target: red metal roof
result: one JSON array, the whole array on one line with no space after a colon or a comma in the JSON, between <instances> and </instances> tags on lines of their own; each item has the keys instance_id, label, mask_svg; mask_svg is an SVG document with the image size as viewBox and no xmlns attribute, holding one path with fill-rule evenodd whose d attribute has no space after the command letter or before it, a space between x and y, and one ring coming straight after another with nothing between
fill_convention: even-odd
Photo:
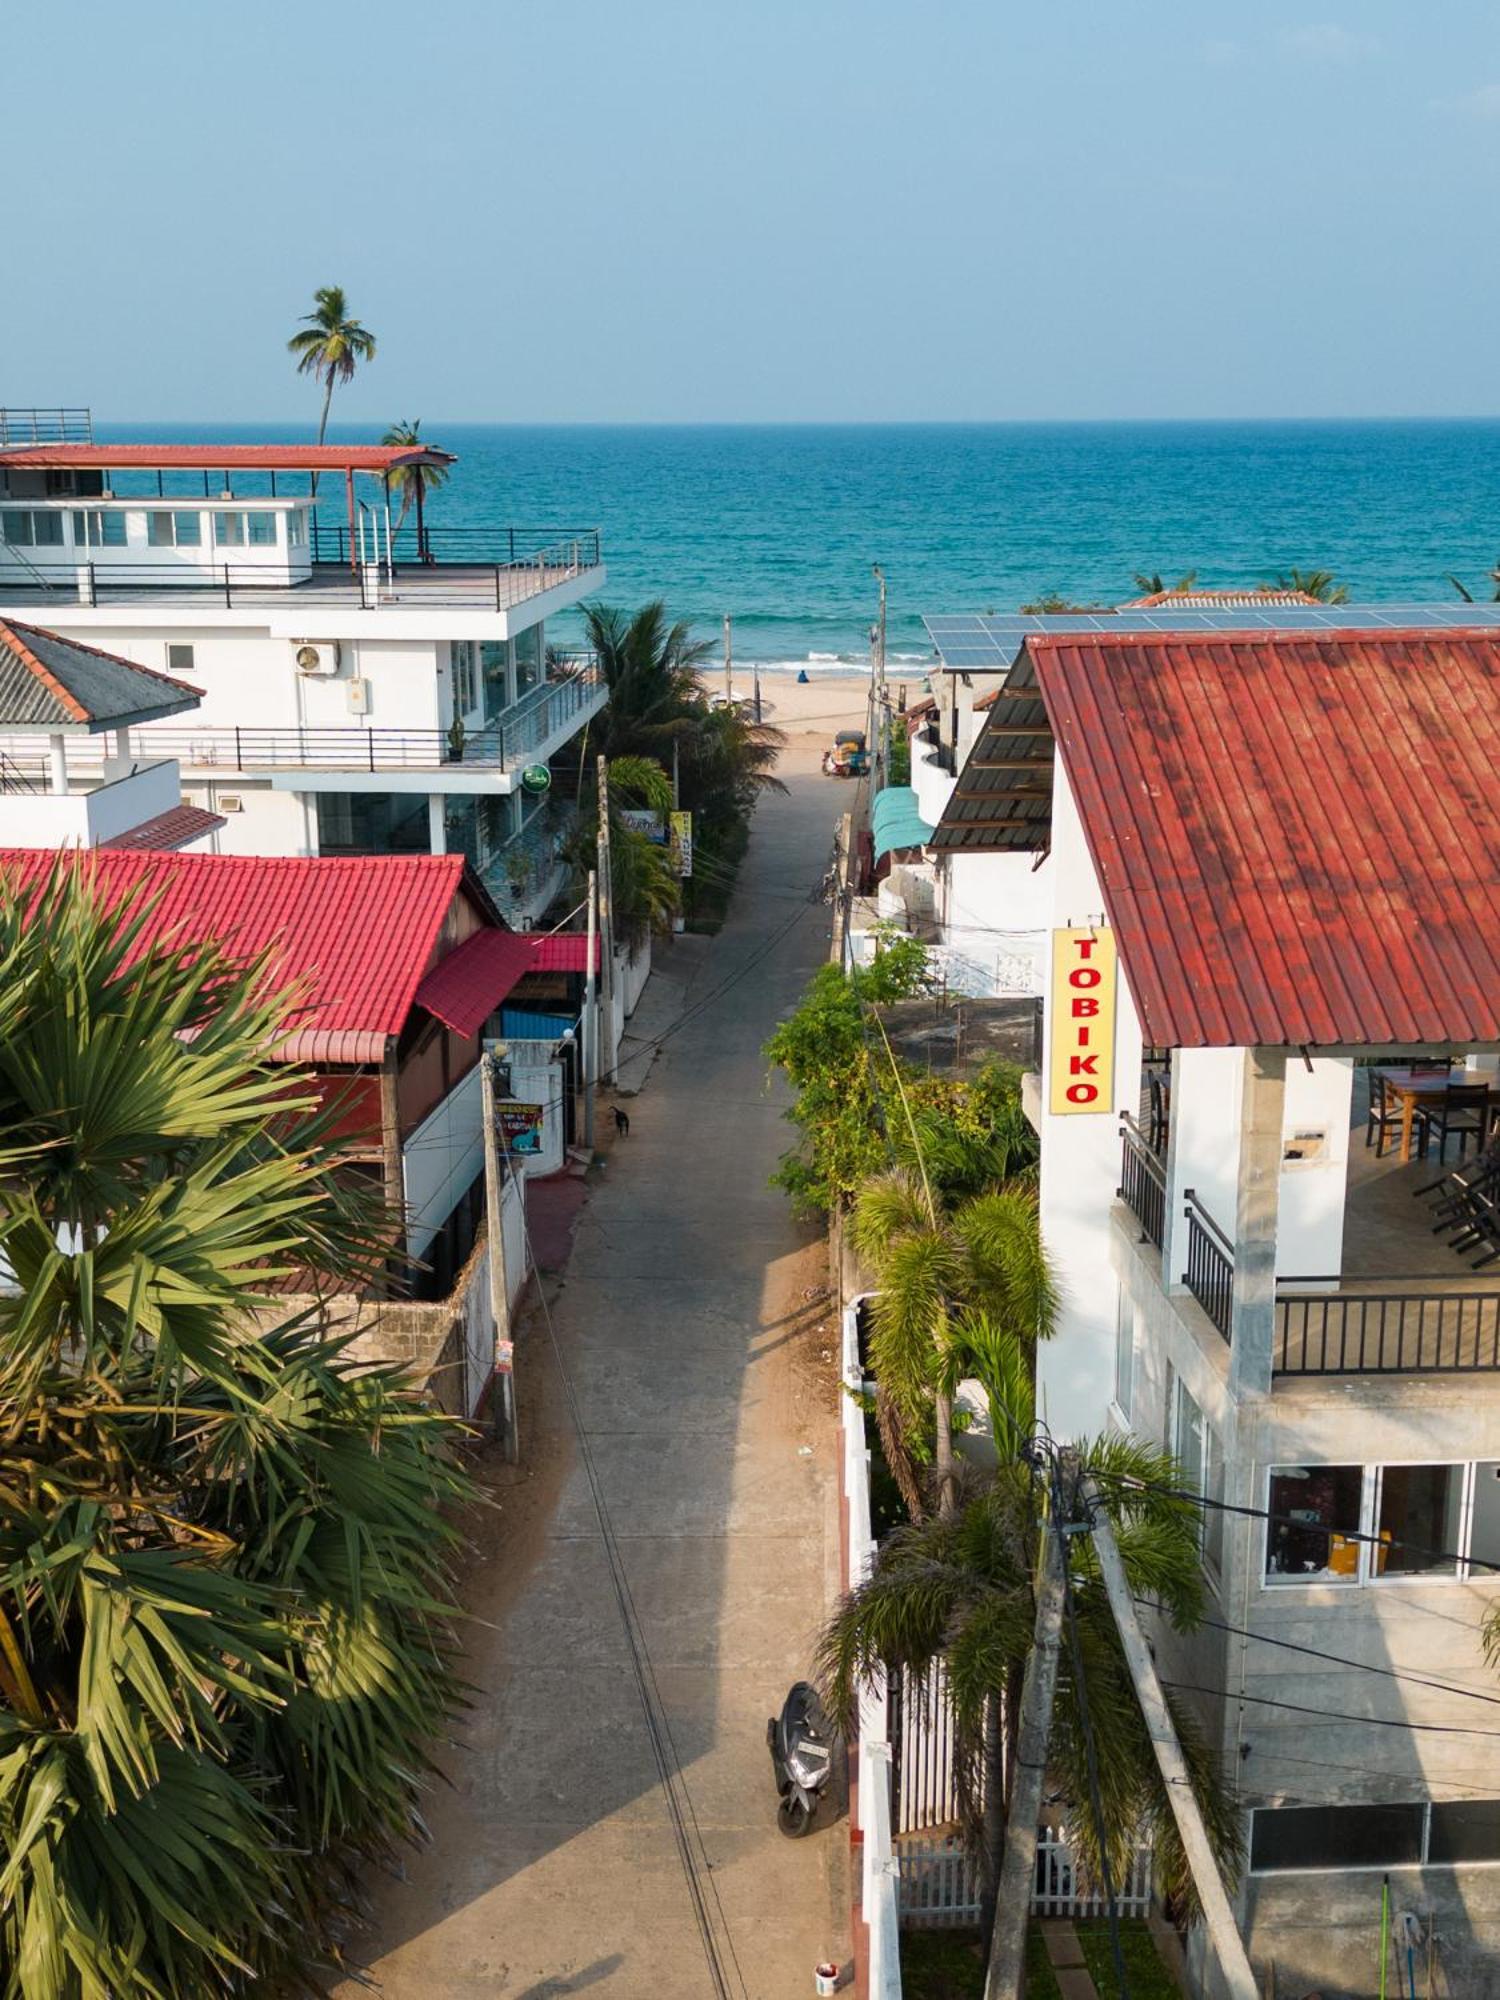
<instances>
[{"instance_id":1,"label":"red metal roof","mask_svg":"<svg viewBox=\"0 0 1500 2000\"><path fill-rule=\"evenodd\" d=\"M377 1062L406 1021L463 879L463 856L291 857L270 858L181 853L145 853L103 848L77 854L76 865L90 872L109 904L138 886L159 899L146 934L189 942L212 938L238 958L269 952L273 978L286 983L306 982L296 1031L279 1053L286 1061ZM54 850L0 850L0 891L38 887L59 858Z\"/></svg>"},{"instance_id":2,"label":"red metal roof","mask_svg":"<svg viewBox=\"0 0 1500 2000\"><path fill-rule=\"evenodd\" d=\"M0 448L0 465L49 469L190 469L211 471L229 469L298 470L351 470L378 473L413 464L451 465L455 456L435 447L412 447L381 445L227 444L60 443Z\"/></svg>"},{"instance_id":3,"label":"red metal roof","mask_svg":"<svg viewBox=\"0 0 1500 2000\"><path fill-rule=\"evenodd\" d=\"M148 819L110 840L99 843L100 847L112 851L170 851L183 847L189 842L227 824L223 816L193 805L180 804Z\"/></svg>"},{"instance_id":4,"label":"red metal roof","mask_svg":"<svg viewBox=\"0 0 1500 2000\"><path fill-rule=\"evenodd\" d=\"M474 1035L523 977L534 972L580 972L587 969L587 936L582 933L528 934L486 930L470 937L428 974L416 992L416 1002L462 1036Z\"/></svg>"},{"instance_id":5,"label":"red metal roof","mask_svg":"<svg viewBox=\"0 0 1500 2000\"><path fill-rule=\"evenodd\" d=\"M1500 1039L1500 641L1490 632L1429 630L1266 635L1046 635L1026 643L1075 798L1147 1042L1169 1046L1469 1044Z\"/></svg>"}]
</instances>

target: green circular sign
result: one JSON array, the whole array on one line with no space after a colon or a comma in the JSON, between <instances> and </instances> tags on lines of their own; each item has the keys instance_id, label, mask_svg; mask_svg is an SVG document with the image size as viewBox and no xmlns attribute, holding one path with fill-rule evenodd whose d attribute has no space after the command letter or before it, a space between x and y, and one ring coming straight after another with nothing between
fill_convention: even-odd
<instances>
[{"instance_id":1,"label":"green circular sign","mask_svg":"<svg viewBox=\"0 0 1500 2000\"><path fill-rule=\"evenodd\" d=\"M545 764L535 764L524 768L521 774L521 786L527 793L540 794L547 792L551 787L552 776L549 766Z\"/></svg>"}]
</instances>

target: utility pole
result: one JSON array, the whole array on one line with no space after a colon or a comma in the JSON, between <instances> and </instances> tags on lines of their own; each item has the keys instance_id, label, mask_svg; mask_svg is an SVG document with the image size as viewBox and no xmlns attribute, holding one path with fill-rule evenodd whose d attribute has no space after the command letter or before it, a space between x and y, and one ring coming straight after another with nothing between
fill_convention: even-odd
<instances>
[{"instance_id":1,"label":"utility pole","mask_svg":"<svg viewBox=\"0 0 1500 2000\"><path fill-rule=\"evenodd\" d=\"M754 681L754 715L756 724L760 725L763 719L762 704L762 696L759 661L753 667Z\"/></svg>"},{"instance_id":2,"label":"utility pole","mask_svg":"<svg viewBox=\"0 0 1500 2000\"><path fill-rule=\"evenodd\" d=\"M1015 1760L984 2000L1019 2000L1024 1970L1026 1935L1035 1880L1036 1834L1041 1805L1058 1671L1064 1600L1064 1573L1060 1536L1044 1521L1041 1579L1038 1589L1033 1642L1024 1673Z\"/></svg>"},{"instance_id":3,"label":"utility pole","mask_svg":"<svg viewBox=\"0 0 1500 2000\"><path fill-rule=\"evenodd\" d=\"M600 1086L612 1081L616 1064L613 1015L614 982L609 784L607 759L602 754L597 758L598 821L597 844L597 902L599 915L600 967L600 1034L596 1045L599 1052L599 1065L595 1081Z\"/></svg>"},{"instance_id":4,"label":"utility pole","mask_svg":"<svg viewBox=\"0 0 1500 2000\"><path fill-rule=\"evenodd\" d=\"M585 1001L582 1028L584 1131L585 1144L592 1153L595 1135L595 1084L598 1072L598 1019L596 1002L597 986L596 960L598 936L598 872L592 869L588 875Z\"/></svg>"},{"instance_id":5,"label":"utility pole","mask_svg":"<svg viewBox=\"0 0 1500 2000\"><path fill-rule=\"evenodd\" d=\"M1257 1984L1236 1924L1191 1784L1188 1769L1138 1616L1108 1515L1097 1485L1091 1478L1084 1487L1091 1517L1091 1530L1106 1591L1166 1791L1195 1884L1214 1953L1230 2000L1258 2000Z\"/></svg>"},{"instance_id":6,"label":"utility pole","mask_svg":"<svg viewBox=\"0 0 1500 2000\"><path fill-rule=\"evenodd\" d=\"M727 612L723 619L724 663L725 686L724 691L726 708L733 706L732 666L732 634L731 617Z\"/></svg>"},{"instance_id":7,"label":"utility pole","mask_svg":"<svg viewBox=\"0 0 1500 2000\"><path fill-rule=\"evenodd\" d=\"M679 776L680 750L680 739L674 735L672 743L672 799L674 812L680 805L680 780Z\"/></svg>"},{"instance_id":8,"label":"utility pole","mask_svg":"<svg viewBox=\"0 0 1500 2000\"><path fill-rule=\"evenodd\" d=\"M486 1198L486 1221L491 1310L495 1328L494 1396L497 1408L495 1427L500 1434L508 1463L518 1462L518 1433L514 1381L514 1355L509 1303L503 1225L503 1188L494 1082L494 1054L486 1048L480 1063Z\"/></svg>"},{"instance_id":9,"label":"utility pole","mask_svg":"<svg viewBox=\"0 0 1500 2000\"><path fill-rule=\"evenodd\" d=\"M877 793L884 788L888 763L886 696L885 678L887 601L886 583L881 566L875 563L872 567L879 586L879 606L877 623L872 632L872 697L874 729L874 739L872 747L873 791Z\"/></svg>"}]
</instances>

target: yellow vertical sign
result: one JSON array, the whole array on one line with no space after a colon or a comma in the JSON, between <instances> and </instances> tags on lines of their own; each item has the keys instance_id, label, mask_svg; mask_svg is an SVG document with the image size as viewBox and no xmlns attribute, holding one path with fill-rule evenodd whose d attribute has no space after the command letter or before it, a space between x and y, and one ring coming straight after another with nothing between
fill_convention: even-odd
<instances>
[{"instance_id":1,"label":"yellow vertical sign","mask_svg":"<svg viewBox=\"0 0 1500 2000\"><path fill-rule=\"evenodd\" d=\"M1115 942L1110 928L1056 929L1052 935L1052 977L1050 999L1050 1110L1053 1115L1105 1113L1113 1108L1113 1077L1117 971Z\"/></svg>"}]
</instances>

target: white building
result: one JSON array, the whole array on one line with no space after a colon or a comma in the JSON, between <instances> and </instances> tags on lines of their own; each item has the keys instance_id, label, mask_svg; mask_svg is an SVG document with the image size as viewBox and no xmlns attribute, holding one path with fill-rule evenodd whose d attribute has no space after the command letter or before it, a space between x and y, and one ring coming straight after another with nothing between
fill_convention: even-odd
<instances>
[{"instance_id":1,"label":"white building","mask_svg":"<svg viewBox=\"0 0 1500 2000\"><path fill-rule=\"evenodd\" d=\"M1485 1622L1500 1611L1500 1274L1500 1171L1476 1178L1500 1052L1500 809L1494 786L1500 621L1483 606L1461 632L1450 608L1381 607L1174 620L944 621L939 642L953 658L1002 657L1006 677L935 825L931 848L969 871L974 910L997 925L1045 929L1043 1047L1026 1098L1041 1139L1041 1225L1066 1295L1059 1332L1038 1354L1041 1407L1059 1437L1126 1427L1174 1452L1202 1508L1209 1620L1193 1639L1156 1635L1163 1678L1206 1727L1245 1809L1249 1864L1238 1907L1254 1959L1276 1962L1283 1992L1374 1990L1382 1874L1396 1908L1434 1926L1448 1992L1479 1996L1500 1987L1500 1679L1484 1655ZM1438 1147L1444 1118L1477 1128L1469 1138ZM1431 1156L1405 1160L1406 1140L1427 1130ZM1387 1094L1380 1124L1366 1126L1370 1091ZM1409 1069L1454 1060L1453 1075Z\"/></svg>"},{"instance_id":2,"label":"white building","mask_svg":"<svg viewBox=\"0 0 1500 2000\"><path fill-rule=\"evenodd\" d=\"M122 754L177 760L187 801L224 819L212 842L223 853L342 855L389 852L464 852L507 919L519 928L536 921L562 886L569 808L541 774L605 702L595 667L549 655L545 621L599 588L605 576L596 532L551 537L505 528L439 531L415 514L398 530L392 488L452 459L441 451L381 446L99 445L73 434L59 443L0 444L0 617L14 612L66 637L108 650L201 687L202 703L192 717L130 729ZM86 791L105 782L104 758L76 754L69 763L70 785ZM36 746L6 739L0 748L24 774L38 763Z\"/></svg>"}]
</instances>

